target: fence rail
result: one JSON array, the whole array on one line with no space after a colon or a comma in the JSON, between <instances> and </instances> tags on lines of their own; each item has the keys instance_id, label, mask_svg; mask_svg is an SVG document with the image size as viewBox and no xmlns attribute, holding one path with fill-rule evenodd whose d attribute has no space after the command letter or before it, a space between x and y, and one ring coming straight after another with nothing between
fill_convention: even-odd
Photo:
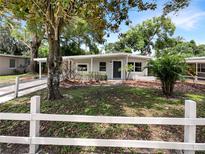
<instances>
[{"instance_id":1,"label":"fence rail","mask_svg":"<svg viewBox=\"0 0 205 154\"><path fill-rule=\"evenodd\" d=\"M196 125L205 125L205 118L196 118L196 104L194 101L186 100L185 103L185 118L179 118L157 117L130 117L98 116L72 115L41 114L40 111L40 96L35 96L31 98L31 113L0 113L0 120L17 120L30 121L30 133L29 137L4 136L0 136L0 143L30 144L30 148L29 153L35 153L38 149L38 145L62 145L83 146L118 147L146 148L171 149L181 150L185 150L185 153L193 153L197 150L205 150L205 143L195 143L196 137ZM169 125L184 125L184 142L175 142L155 141L133 140L127 140L105 139L96 139L74 138L58 138L44 137L40 137L39 131L40 125L40 121L57 121L72 122L95 123L100 123L123 124L130 124Z\"/></svg>"},{"instance_id":2,"label":"fence rail","mask_svg":"<svg viewBox=\"0 0 205 154\"><path fill-rule=\"evenodd\" d=\"M199 80L205 80L205 77L201 76L195 76L185 75L184 77L188 79L192 79L195 83L196 82Z\"/></svg>"},{"instance_id":3,"label":"fence rail","mask_svg":"<svg viewBox=\"0 0 205 154\"><path fill-rule=\"evenodd\" d=\"M159 125L197 125L201 126L205 125L205 118L177 118L157 117L127 117L117 116L119 117L113 116L94 116L74 115L64 115L44 114L39 113L35 114L14 113L0 113L1 120L21 120L28 121L32 120L43 121L58 121L67 122L96 123L100 123L119 124L140 124Z\"/></svg>"},{"instance_id":4,"label":"fence rail","mask_svg":"<svg viewBox=\"0 0 205 154\"><path fill-rule=\"evenodd\" d=\"M31 144L50 145L63 145L82 146L89 146L108 147L121 147L140 148L155 148L162 149L189 150L205 150L205 146L204 143L193 143L175 142L155 141L134 140L128 140L108 139L93 139L73 138L61 138L41 137L37 137L33 138L27 137L4 136L0 136L0 140L4 140L3 144L4 143L8 143L23 144Z\"/></svg>"}]
</instances>

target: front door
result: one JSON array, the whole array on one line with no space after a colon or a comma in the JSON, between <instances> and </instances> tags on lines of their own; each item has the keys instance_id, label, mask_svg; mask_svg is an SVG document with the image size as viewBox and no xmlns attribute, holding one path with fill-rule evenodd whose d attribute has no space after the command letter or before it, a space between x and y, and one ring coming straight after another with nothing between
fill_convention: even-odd
<instances>
[{"instance_id":1,"label":"front door","mask_svg":"<svg viewBox=\"0 0 205 154\"><path fill-rule=\"evenodd\" d=\"M121 79L121 61L113 61L113 78Z\"/></svg>"}]
</instances>

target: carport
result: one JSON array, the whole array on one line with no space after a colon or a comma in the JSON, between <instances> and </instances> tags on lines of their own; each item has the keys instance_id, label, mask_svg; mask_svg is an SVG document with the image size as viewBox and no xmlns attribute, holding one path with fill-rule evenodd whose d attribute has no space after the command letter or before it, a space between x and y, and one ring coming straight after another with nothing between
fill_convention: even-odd
<instances>
[{"instance_id":1,"label":"carport","mask_svg":"<svg viewBox=\"0 0 205 154\"><path fill-rule=\"evenodd\" d=\"M205 57L189 57L191 58L186 58L186 60L187 64L191 66L192 69L195 73L194 72L195 76L195 80L201 79L204 80L205 78Z\"/></svg>"}]
</instances>

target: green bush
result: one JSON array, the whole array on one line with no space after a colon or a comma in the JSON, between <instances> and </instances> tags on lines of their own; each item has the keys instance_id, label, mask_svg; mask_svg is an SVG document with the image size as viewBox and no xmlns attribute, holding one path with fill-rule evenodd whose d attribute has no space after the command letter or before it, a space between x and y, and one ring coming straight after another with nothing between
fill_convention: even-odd
<instances>
[{"instance_id":1,"label":"green bush","mask_svg":"<svg viewBox=\"0 0 205 154\"><path fill-rule=\"evenodd\" d=\"M153 72L155 76L157 76L161 82L162 86L162 90L165 95L167 96L171 96L173 92L174 86L177 80L183 79L183 75L186 74L187 66L184 58L178 55L170 55L166 54L168 55L163 55L163 56L149 62L147 67Z\"/></svg>"},{"instance_id":2,"label":"green bush","mask_svg":"<svg viewBox=\"0 0 205 154\"><path fill-rule=\"evenodd\" d=\"M82 72L81 74L80 72L81 79L88 80L103 81L107 80L107 74L102 72Z\"/></svg>"}]
</instances>

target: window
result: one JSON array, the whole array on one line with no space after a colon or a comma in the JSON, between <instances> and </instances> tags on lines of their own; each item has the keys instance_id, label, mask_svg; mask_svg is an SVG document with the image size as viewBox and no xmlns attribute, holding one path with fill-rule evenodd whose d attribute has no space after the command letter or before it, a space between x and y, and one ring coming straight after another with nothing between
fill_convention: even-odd
<instances>
[{"instance_id":1,"label":"window","mask_svg":"<svg viewBox=\"0 0 205 154\"><path fill-rule=\"evenodd\" d=\"M133 73L134 71L134 62L128 62L128 66L131 66L129 65L133 66L132 71Z\"/></svg>"},{"instance_id":2,"label":"window","mask_svg":"<svg viewBox=\"0 0 205 154\"><path fill-rule=\"evenodd\" d=\"M15 68L16 64L15 66L15 59L10 59L10 64L9 68Z\"/></svg>"},{"instance_id":3,"label":"window","mask_svg":"<svg viewBox=\"0 0 205 154\"><path fill-rule=\"evenodd\" d=\"M205 72L205 64L198 64L198 72Z\"/></svg>"},{"instance_id":4,"label":"window","mask_svg":"<svg viewBox=\"0 0 205 154\"><path fill-rule=\"evenodd\" d=\"M77 70L80 71L87 71L87 65L85 64L78 64L77 66Z\"/></svg>"},{"instance_id":5,"label":"window","mask_svg":"<svg viewBox=\"0 0 205 154\"><path fill-rule=\"evenodd\" d=\"M100 62L99 65L99 71L106 71L106 62Z\"/></svg>"},{"instance_id":6,"label":"window","mask_svg":"<svg viewBox=\"0 0 205 154\"><path fill-rule=\"evenodd\" d=\"M201 66L200 68L201 64L198 64L197 69L198 67L198 72L201 72ZM196 63L196 65L197 65L197 64ZM195 67L196 67L196 66L195 65Z\"/></svg>"},{"instance_id":7,"label":"window","mask_svg":"<svg viewBox=\"0 0 205 154\"><path fill-rule=\"evenodd\" d=\"M142 71L141 67L141 63L137 62L135 62L135 72L141 72Z\"/></svg>"},{"instance_id":8,"label":"window","mask_svg":"<svg viewBox=\"0 0 205 154\"><path fill-rule=\"evenodd\" d=\"M132 73L133 72L141 72L142 70L142 66L141 62L128 62L128 65L132 65L133 67Z\"/></svg>"},{"instance_id":9,"label":"window","mask_svg":"<svg viewBox=\"0 0 205 154\"><path fill-rule=\"evenodd\" d=\"M205 64L201 64L201 72L205 72Z\"/></svg>"}]
</instances>

